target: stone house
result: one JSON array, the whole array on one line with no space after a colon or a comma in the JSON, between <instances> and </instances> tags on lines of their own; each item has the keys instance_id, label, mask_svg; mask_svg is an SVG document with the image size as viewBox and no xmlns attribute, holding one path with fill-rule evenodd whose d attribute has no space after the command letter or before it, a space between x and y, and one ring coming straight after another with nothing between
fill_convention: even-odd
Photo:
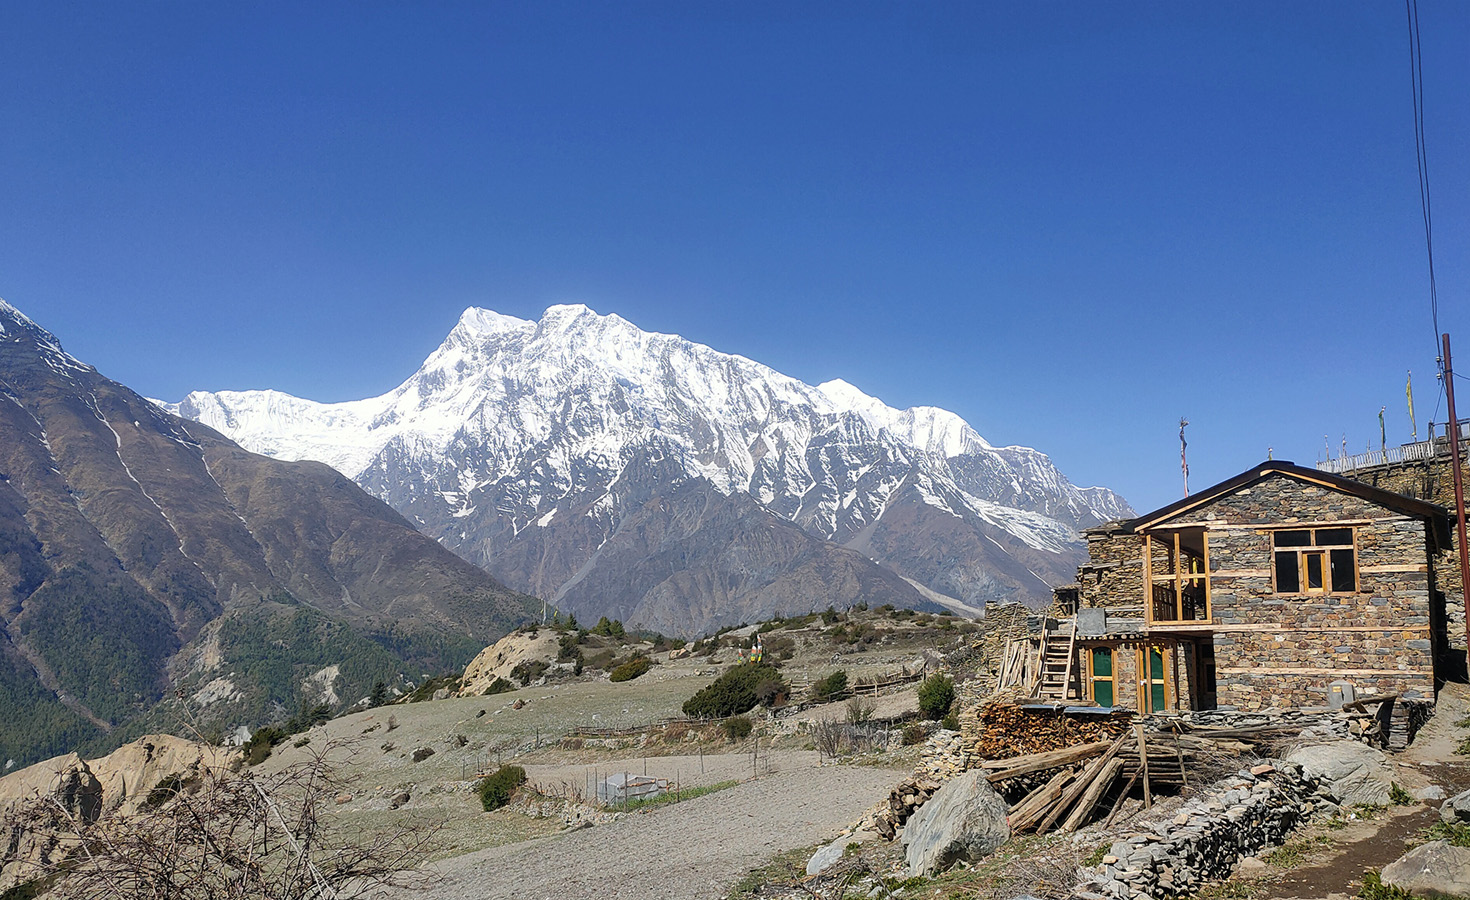
<instances>
[{"instance_id":1,"label":"stone house","mask_svg":"<svg viewBox=\"0 0 1470 900\"><path fill-rule=\"evenodd\" d=\"M1058 620L1039 638L1039 695L1154 712L1222 707L1325 706L1355 697L1395 694L1407 700L1432 700L1446 667L1445 597L1436 583L1436 565L1450 544L1449 519L1443 507L1334 474L1269 460L1233 478L1130 521L1101 526L1086 532L1089 560L1079 568L1077 583L1056 590Z\"/></svg>"}]
</instances>

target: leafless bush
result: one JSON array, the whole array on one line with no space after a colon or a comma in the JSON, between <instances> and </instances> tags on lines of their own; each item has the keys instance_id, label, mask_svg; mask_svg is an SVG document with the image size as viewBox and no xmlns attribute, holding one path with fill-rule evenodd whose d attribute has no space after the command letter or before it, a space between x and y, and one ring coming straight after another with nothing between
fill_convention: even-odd
<instances>
[{"instance_id":1,"label":"leafless bush","mask_svg":"<svg viewBox=\"0 0 1470 900\"><path fill-rule=\"evenodd\" d=\"M866 726L852 725L825 718L816 722L811 729L816 749L823 755L832 758L866 752L873 748L873 735L871 729Z\"/></svg>"},{"instance_id":2,"label":"leafless bush","mask_svg":"<svg viewBox=\"0 0 1470 900\"><path fill-rule=\"evenodd\" d=\"M855 695L846 702L846 717L849 725L864 725L874 716L875 706L872 700L864 697Z\"/></svg>"},{"instance_id":3,"label":"leafless bush","mask_svg":"<svg viewBox=\"0 0 1470 900\"><path fill-rule=\"evenodd\" d=\"M327 762L327 753L341 747L326 747L309 760L270 776L205 767L188 781L177 784L135 814L104 816L90 820L56 794L42 797L8 817L13 834L24 834L25 845L42 849L26 862L25 880L52 880L55 884L44 896L61 900L104 898L151 900L313 900L361 897L370 889L413 881L410 869L434 850L437 827L411 826L383 835L347 841L321 813L345 785Z\"/></svg>"}]
</instances>

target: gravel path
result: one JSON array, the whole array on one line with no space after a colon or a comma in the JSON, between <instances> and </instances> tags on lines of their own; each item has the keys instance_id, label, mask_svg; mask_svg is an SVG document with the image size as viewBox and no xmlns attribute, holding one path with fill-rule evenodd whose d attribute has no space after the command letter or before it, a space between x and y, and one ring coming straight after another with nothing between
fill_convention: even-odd
<instances>
[{"instance_id":1,"label":"gravel path","mask_svg":"<svg viewBox=\"0 0 1470 900\"><path fill-rule=\"evenodd\" d=\"M884 796L903 774L889 769L840 766L781 772L682 803L628 815L612 823L538 840L488 849L437 863L426 889L400 895L406 900L583 900L709 900L723 897L738 878L779 852L829 839Z\"/></svg>"}]
</instances>

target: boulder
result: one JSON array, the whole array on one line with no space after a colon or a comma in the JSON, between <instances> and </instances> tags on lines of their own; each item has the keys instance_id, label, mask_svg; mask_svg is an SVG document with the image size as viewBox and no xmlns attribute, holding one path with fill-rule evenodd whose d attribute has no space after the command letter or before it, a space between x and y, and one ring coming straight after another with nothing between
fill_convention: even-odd
<instances>
[{"instance_id":1,"label":"boulder","mask_svg":"<svg viewBox=\"0 0 1470 900\"><path fill-rule=\"evenodd\" d=\"M1386 805L1390 802L1390 793L1393 782L1392 771L1386 756L1382 752L1356 741L1342 740L1328 743L1303 746L1288 753L1285 758L1300 765L1309 774L1319 778L1332 794L1345 806L1361 804Z\"/></svg>"},{"instance_id":2,"label":"boulder","mask_svg":"<svg viewBox=\"0 0 1470 900\"><path fill-rule=\"evenodd\" d=\"M1470 823L1470 789L1447 799L1440 809L1441 819L1447 823Z\"/></svg>"},{"instance_id":3,"label":"boulder","mask_svg":"<svg viewBox=\"0 0 1470 900\"><path fill-rule=\"evenodd\" d=\"M976 861L983 858L1010 838L1006 801L989 785L984 771L976 770L954 778L938 790L905 824L903 836L910 875L927 877L943 870L959 860Z\"/></svg>"},{"instance_id":4,"label":"boulder","mask_svg":"<svg viewBox=\"0 0 1470 900\"><path fill-rule=\"evenodd\" d=\"M838 840L822 847L816 851L809 861L806 867L806 873L810 876L818 875L837 862L843 857L845 850L846 838L839 838Z\"/></svg>"},{"instance_id":5,"label":"boulder","mask_svg":"<svg viewBox=\"0 0 1470 900\"><path fill-rule=\"evenodd\" d=\"M1415 848L1382 870L1381 878L1384 883L1421 896L1470 896L1470 848L1453 847L1444 841L1434 841Z\"/></svg>"},{"instance_id":6,"label":"boulder","mask_svg":"<svg viewBox=\"0 0 1470 900\"><path fill-rule=\"evenodd\" d=\"M1428 802L1441 801L1445 799L1447 795L1446 791L1442 787L1431 784L1424 786L1410 789L1410 794L1413 798L1422 802Z\"/></svg>"}]
</instances>

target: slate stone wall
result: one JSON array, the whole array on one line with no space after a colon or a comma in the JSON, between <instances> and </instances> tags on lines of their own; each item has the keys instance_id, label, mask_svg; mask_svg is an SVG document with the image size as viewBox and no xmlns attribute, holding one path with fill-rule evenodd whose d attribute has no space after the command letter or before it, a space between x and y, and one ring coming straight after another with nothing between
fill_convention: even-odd
<instances>
[{"instance_id":1,"label":"slate stone wall","mask_svg":"<svg viewBox=\"0 0 1470 900\"><path fill-rule=\"evenodd\" d=\"M1454 546L1453 511L1455 507L1452 466L1447 452L1432 459L1369 467L1342 473L1343 477L1443 506L1451 511L1451 545L1434 555L1434 587L1445 594L1446 620L1442 629L1447 638L1449 651L1463 655L1466 651L1466 611L1457 551ZM1470 470L1462 464L1463 475L1470 484Z\"/></svg>"},{"instance_id":2,"label":"slate stone wall","mask_svg":"<svg viewBox=\"0 0 1470 900\"><path fill-rule=\"evenodd\" d=\"M1215 634L1218 703L1251 710L1272 705L1325 705L1330 683L1340 678L1353 682L1359 693L1400 693L1407 697L1433 697L1433 656L1431 636L1431 576L1427 566L1424 524L1352 496L1278 475L1223 498L1197 513L1207 517L1213 615L1222 627L1239 626L1243 629ZM1368 520L1368 524L1354 525L1360 586L1356 593L1321 595L1279 595L1274 592L1272 528L1223 528L1227 525L1309 526L1350 520ZM1372 571L1376 567L1393 567L1412 571Z\"/></svg>"}]
</instances>

